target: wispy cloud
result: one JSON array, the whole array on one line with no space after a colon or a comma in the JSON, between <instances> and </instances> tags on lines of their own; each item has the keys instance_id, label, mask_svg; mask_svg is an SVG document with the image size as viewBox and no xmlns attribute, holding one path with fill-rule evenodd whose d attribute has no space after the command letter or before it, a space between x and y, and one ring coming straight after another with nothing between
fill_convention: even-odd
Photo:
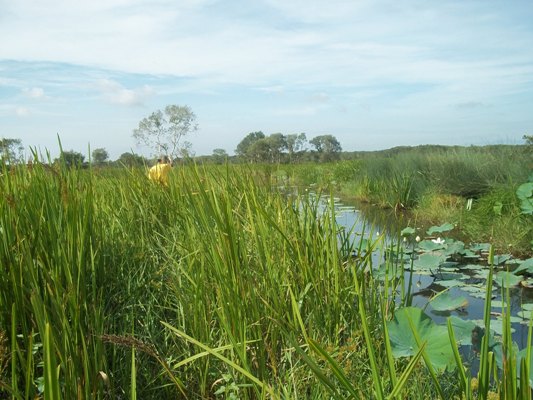
<instances>
[{"instance_id":1,"label":"wispy cloud","mask_svg":"<svg viewBox=\"0 0 533 400\"><path fill-rule=\"evenodd\" d=\"M24 107L16 107L15 110L15 114L19 117L27 117L30 115L30 111L28 108Z\"/></svg>"},{"instance_id":2,"label":"wispy cloud","mask_svg":"<svg viewBox=\"0 0 533 400\"><path fill-rule=\"evenodd\" d=\"M43 99L47 97L44 92L43 88L38 87L34 87L32 88L25 88L23 89L23 93L28 97L32 99Z\"/></svg>"},{"instance_id":3,"label":"wispy cloud","mask_svg":"<svg viewBox=\"0 0 533 400\"><path fill-rule=\"evenodd\" d=\"M145 85L139 88L131 89L127 89L117 82L107 79L98 80L98 87L102 94L105 100L111 103L129 106L141 105L148 97L154 94L154 89L147 85Z\"/></svg>"}]
</instances>

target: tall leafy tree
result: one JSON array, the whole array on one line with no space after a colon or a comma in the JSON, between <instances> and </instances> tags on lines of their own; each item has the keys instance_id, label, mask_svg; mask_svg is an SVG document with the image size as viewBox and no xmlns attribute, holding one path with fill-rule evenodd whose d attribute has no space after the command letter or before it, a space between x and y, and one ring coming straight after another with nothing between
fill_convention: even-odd
<instances>
[{"instance_id":1,"label":"tall leafy tree","mask_svg":"<svg viewBox=\"0 0 533 400\"><path fill-rule=\"evenodd\" d=\"M119 164L124 165L130 167L139 166L143 166L146 162L146 160L140 155L133 153L122 153L117 161Z\"/></svg>"},{"instance_id":2,"label":"tall leafy tree","mask_svg":"<svg viewBox=\"0 0 533 400\"><path fill-rule=\"evenodd\" d=\"M225 149L217 148L213 150L212 159L214 163L218 164L222 164L226 161L228 157L228 154Z\"/></svg>"},{"instance_id":3,"label":"tall leafy tree","mask_svg":"<svg viewBox=\"0 0 533 400\"><path fill-rule=\"evenodd\" d=\"M109 154L105 148L97 148L92 151L92 162L98 165L101 165L107 162L109 158Z\"/></svg>"},{"instance_id":4,"label":"tall leafy tree","mask_svg":"<svg viewBox=\"0 0 533 400\"><path fill-rule=\"evenodd\" d=\"M82 166L84 161L85 157L84 155L78 152L71 150L67 151L62 151L60 155L60 157L55 159L55 162L59 162L63 163L68 167L77 167Z\"/></svg>"},{"instance_id":5,"label":"tall leafy tree","mask_svg":"<svg viewBox=\"0 0 533 400\"><path fill-rule=\"evenodd\" d=\"M289 157L289 162L292 162L295 154L296 154L304 149L307 140L305 132L298 134L290 134L286 135L286 145Z\"/></svg>"},{"instance_id":6,"label":"tall leafy tree","mask_svg":"<svg viewBox=\"0 0 533 400\"><path fill-rule=\"evenodd\" d=\"M243 140L242 138L241 142L237 146L235 151L238 156L246 158L252 160L254 156L249 152L254 143L266 137L262 131L250 132Z\"/></svg>"},{"instance_id":7,"label":"tall leafy tree","mask_svg":"<svg viewBox=\"0 0 533 400\"><path fill-rule=\"evenodd\" d=\"M8 138L2 138L0 141L0 161L3 162L13 163L22 160L22 154L24 149L22 145L22 141L20 139Z\"/></svg>"},{"instance_id":8,"label":"tall leafy tree","mask_svg":"<svg viewBox=\"0 0 533 400\"><path fill-rule=\"evenodd\" d=\"M151 148L158 155L167 155L173 158L184 152L190 155L190 142L182 142L182 139L191 133L197 131L198 127L196 120L196 116L189 106L167 105L163 111L159 110L154 112L149 116L141 120L138 127L133 132L133 136L137 143L145 145Z\"/></svg>"},{"instance_id":9,"label":"tall leafy tree","mask_svg":"<svg viewBox=\"0 0 533 400\"><path fill-rule=\"evenodd\" d=\"M342 150L341 146L337 139L332 135L321 135L315 137L308 142L314 146L316 150L319 155L321 161L331 161L338 158L338 156Z\"/></svg>"}]
</instances>

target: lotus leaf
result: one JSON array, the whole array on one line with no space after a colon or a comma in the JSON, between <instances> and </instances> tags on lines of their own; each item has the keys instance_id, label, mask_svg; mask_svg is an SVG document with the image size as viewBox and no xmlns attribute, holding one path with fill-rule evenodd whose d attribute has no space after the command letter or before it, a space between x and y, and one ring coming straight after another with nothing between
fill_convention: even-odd
<instances>
[{"instance_id":1,"label":"lotus leaf","mask_svg":"<svg viewBox=\"0 0 533 400\"><path fill-rule=\"evenodd\" d=\"M533 311L533 303L526 303L522 304L521 308L523 309L521 310L529 311Z\"/></svg>"},{"instance_id":2,"label":"lotus leaf","mask_svg":"<svg viewBox=\"0 0 533 400\"><path fill-rule=\"evenodd\" d=\"M418 248L419 251L427 252L432 251L443 249L447 246L443 243L436 243L430 240L424 240L419 243Z\"/></svg>"},{"instance_id":3,"label":"lotus leaf","mask_svg":"<svg viewBox=\"0 0 533 400\"><path fill-rule=\"evenodd\" d=\"M437 269L445 260L444 256L427 253L420 255L418 259L414 261L414 266L418 269L423 269L427 270L432 269Z\"/></svg>"},{"instance_id":4,"label":"lotus leaf","mask_svg":"<svg viewBox=\"0 0 533 400\"><path fill-rule=\"evenodd\" d=\"M507 307L507 303L502 301L503 300L495 300L491 302L491 306L494 308L502 308Z\"/></svg>"},{"instance_id":5,"label":"lotus leaf","mask_svg":"<svg viewBox=\"0 0 533 400\"><path fill-rule=\"evenodd\" d=\"M528 320L533 319L533 312L530 310L525 310L517 312L517 316L523 319Z\"/></svg>"},{"instance_id":6,"label":"lotus leaf","mask_svg":"<svg viewBox=\"0 0 533 400\"><path fill-rule=\"evenodd\" d=\"M464 283L460 281L452 279L453 280L448 280L438 281L438 285L444 286L448 288L453 287L460 286L464 286Z\"/></svg>"},{"instance_id":7,"label":"lotus leaf","mask_svg":"<svg viewBox=\"0 0 533 400\"><path fill-rule=\"evenodd\" d=\"M464 320L456 316L451 316L450 318L456 340L457 340L459 345L472 345L472 332L476 325L472 321L468 320Z\"/></svg>"},{"instance_id":8,"label":"lotus leaf","mask_svg":"<svg viewBox=\"0 0 533 400\"><path fill-rule=\"evenodd\" d=\"M533 215L533 182L528 182L519 186L516 192L517 197L520 199L520 205L523 214L528 214Z\"/></svg>"},{"instance_id":9,"label":"lotus leaf","mask_svg":"<svg viewBox=\"0 0 533 400\"><path fill-rule=\"evenodd\" d=\"M449 223L445 223L439 226L433 226L428 229L427 233L428 235L432 235L436 233L440 233L449 231L453 229L454 227L454 225Z\"/></svg>"},{"instance_id":10,"label":"lotus leaf","mask_svg":"<svg viewBox=\"0 0 533 400\"><path fill-rule=\"evenodd\" d=\"M445 253L446 255L461 254L465 253L465 249L464 244L463 242L458 241L447 245Z\"/></svg>"},{"instance_id":11,"label":"lotus leaf","mask_svg":"<svg viewBox=\"0 0 533 400\"><path fill-rule=\"evenodd\" d=\"M440 371L447 369L454 369L456 365L446 326L436 325L431 318L420 309L416 307L406 307L397 310L393 320L387 323L388 331L393 354L396 358L413 356L419 350L413 331L414 330L420 339L421 343L426 343L425 351L433 367Z\"/></svg>"},{"instance_id":12,"label":"lotus leaf","mask_svg":"<svg viewBox=\"0 0 533 400\"><path fill-rule=\"evenodd\" d=\"M504 263L510 259L512 255L508 254L504 254L506 255L495 255L494 258L494 265L500 265Z\"/></svg>"},{"instance_id":13,"label":"lotus leaf","mask_svg":"<svg viewBox=\"0 0 533 400\"><path fill-rule=\"evenodd\" d=\"M522 279L522 277L506 271L499 271L494 277L494 281L500 286L506 287L510 287L518 285Z\"/></svg>"},{"instance_id":14,"label":"lotus leaf","mask_svg":"<svg viewBox=\"0 0 533 400\"><path fill-rule=\"evenodd\" d=\"M533 274L533 258L530 258L526 260L522 261L516 270L513 272L517 273L520 272L525 271L530 274Z\"/></svg>"},{"instance_id":15,"label":"lotus leaf","mask_svg":"<svg viewBox=\"0 0 533 400\"><path fill-rule=\"evenodd\" d=\"M455 280L466 279L469 277L466 275L461 273L457 273L449 272L445 272L436 274L436 276L439 280L439 284L440 284L440 280Z\"/></svg>"},{"instance_id":16,"label":"lotus leaf","mask_svg":"<svg viewBox=\"0 0 533 400\"><path fill-rule=\"evenodd\" d=\"M471 251L478 252L488 252L490 248L490 243L479 243L472 245L470 248Z\"/></svg>"},{"instance_id":17,"label":"lotus leaf","mask_svg":"<svg viewBox=\"0 0 533 400\"><path fill-rule=\"evenodd\" d=\"M410 227L405 227L401 232L401 236L406 236L411 235L415 233L415 229Z\"/></svg>"},{"instance_id":18,"label":"lotus leaf","mask_svg":"<svg viewBox=\"0 0 533 400\"><path fill-rule=\"evenodd\" d=\"M429 301L434 311L451 311L457 309L466 307L468 305L468 301L465 297L452 295L449 291L438 295Z\"/></svg>"}]
</instances>

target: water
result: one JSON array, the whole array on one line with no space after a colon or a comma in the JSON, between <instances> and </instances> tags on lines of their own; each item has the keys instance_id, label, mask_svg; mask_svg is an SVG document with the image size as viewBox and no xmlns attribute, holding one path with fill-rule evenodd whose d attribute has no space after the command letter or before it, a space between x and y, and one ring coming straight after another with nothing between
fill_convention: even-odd
<instances>
[{"instance_id":1,"label":"water","mask_svg":"<svg viewBox=\"0 0 533 400\"><path fill-rule=\"evenodd\" d=\"M470 320L483 327L486 281L480 274L480 271L488 271L487 263L482 270L478 268L473 269L467 268L465 264L454 265L456 272L466 275L461 280L462 286L450 287L449 292L454 297L463 296L468 302L466 306L456 310L443 312L433 310L430 301L432 297L448 288L441 283L447 283L439 275L439 268L430 274L413 271L411 291L413 295L412 305L422 309L438 324L446 324L448 317L454 315L465 320ZM369 235L375 236L385 234L385 241L391 244L401 230L407 226L407 221L397 218L391 213L381 212L374 209L342 205L339 201L336 205L337 215L337 222L348 230L354 228L353 232L365 232L363 236L370 239ZM528 326L529 320L518 317L523 304L533 304L533 290L518 286L509 289L510 300L509 305L512 318L513 339L520 349L526 348L528 339ZM502 290L495 282L493 288L491 318L491 329L496 332L496 340L502 334L501 309ZM472 345L462 346L461 352L465 360L471 364L472 373L477 375L477 358L475 352L476 343ZM373 265L380 265L383 261L380 254L373 254ZM406 270L405 283L405 289L408 290L410 271ZM471 292L476 286L482 286L478 292ZM503 266L497 270L504 270Z\"/></svg>"}]
</instances>

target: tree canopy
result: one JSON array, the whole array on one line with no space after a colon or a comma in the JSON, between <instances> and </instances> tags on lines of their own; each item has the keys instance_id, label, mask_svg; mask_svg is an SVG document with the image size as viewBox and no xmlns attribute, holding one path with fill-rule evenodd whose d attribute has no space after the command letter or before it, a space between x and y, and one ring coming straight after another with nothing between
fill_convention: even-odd
<instances>
[{"instance_id":1,"label":"tree canopy","mask_svg":"<svg viewBox=\"0 0 533 400\"><path fill-rule=\"evenodd\" d=\"M20 139L6 138L2 138L0 141L0 161L4 163L6 162L11 163L21 161L23 156L22 155L24 149L22 145L22 141Z\"/></svg>"},{"instance_id":2,"label":"tree canopy","mask_svg":"<svg viewBox=\"0 0 533 400\"><path fill-rule=\"evenodd\" d=\"M180 154L191 155L191 144L181 140L189 134L197 131L198 127L196 120L196 116L189 106L167 105L163 111L158 110L140 121L138 126L133 132L133 136L138 144L146 145L154 151L157 156L167 155L174 159Z\"/></svg>"}]
</instances>

